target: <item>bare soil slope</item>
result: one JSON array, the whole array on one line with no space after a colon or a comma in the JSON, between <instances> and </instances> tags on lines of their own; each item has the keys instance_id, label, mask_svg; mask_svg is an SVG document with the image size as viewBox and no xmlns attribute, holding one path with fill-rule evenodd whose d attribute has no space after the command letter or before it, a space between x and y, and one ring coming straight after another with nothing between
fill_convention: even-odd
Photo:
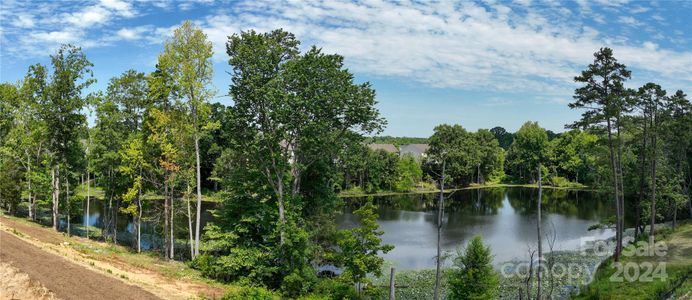
<instances>
[{"instance_id":1,"label":"bare soil slope","mask_svg":"<svg viewBox=\"0 0 692 300\"><path fill-rule=\"evenodd\" d=\"M25 273L32 279L39 282L61 299L160 299L152 294L138 287L130 285L116 279L100 274L68 261L59 256L40 249L4 231L0 231L0 262L7 263ZM2 295L2 299L12 297L9 295Z\"/></svg>"}]
</instances>

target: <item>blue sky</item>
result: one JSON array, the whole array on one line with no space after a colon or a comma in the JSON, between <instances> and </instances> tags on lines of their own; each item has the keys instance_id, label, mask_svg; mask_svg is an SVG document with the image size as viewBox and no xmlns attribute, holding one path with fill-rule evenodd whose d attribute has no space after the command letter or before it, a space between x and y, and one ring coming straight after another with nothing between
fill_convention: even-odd
<instances>
[{"instance_id":1,"label":"blue sky","mask_svg":"<svg viewBox=\"0 0 692 300\"><path fill-rule=\"evenodd\" d=\"M226 95L230 79L225 46L228 35L250 29L261 31L283 28L296 34L304 49L316 44L327 52L345 55L346 66L356 75L357 82L370 81L377 91L378 107L389 124L383 134L402 136L429 136L435 125L442 123L458 123L471 130L499 125L513 131L527 120L537 121L543 126L554 131L563 131L564 125L578 118L580 113L567 107L576 86L572 80L592 59L592 54L604 45L613 48L618 59L633 71L633 78L627 85L636 87L650 81L659 83L670 92L681 89L692 95L692 27L688 20L692 14L692 1L634 1L622 0L534 1L472 1L454 2L402 1L392 2L368 0L355 2L337 1L223 1L207 0L185 1L26 1L2 0L0 12L0 76L2 81L16 81L23 77L29 65L38 62L47 64L49 55L62 43L72 43L82 47L95 66L94 72L98 82L93 89L105 89L108 79L130 69L146 72L152 71L164 41L179 24L188 19L201 26L214 46L216 101L229 105L233 101Z\"/></svg>"}]
</instances>

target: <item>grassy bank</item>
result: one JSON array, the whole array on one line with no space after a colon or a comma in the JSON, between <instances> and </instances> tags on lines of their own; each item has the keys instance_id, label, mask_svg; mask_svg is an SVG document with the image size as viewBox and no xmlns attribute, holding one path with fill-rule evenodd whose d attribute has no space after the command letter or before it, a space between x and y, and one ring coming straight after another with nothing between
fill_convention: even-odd
<instances>
[{"instance_id":1,"label":"grassy bank","mask_svg":"<svg viewBox=\"0 0 692 300\"><path fill-rule=\"evenodd\" d=\"M664 229L657 237L657 242L666 247L665 255L623 255L620 262L621 267L616 266L610 258L599 267L592 283L585 287L575 299L667 299L671 296L675 299L690 299L692 295L692 268L692 224L688 223L680 226L674 231ZM643 253L645 246L628 245L623 253L639 251ZM625 275L623 271L628 271Z\"/></svg>"}]
</instances>

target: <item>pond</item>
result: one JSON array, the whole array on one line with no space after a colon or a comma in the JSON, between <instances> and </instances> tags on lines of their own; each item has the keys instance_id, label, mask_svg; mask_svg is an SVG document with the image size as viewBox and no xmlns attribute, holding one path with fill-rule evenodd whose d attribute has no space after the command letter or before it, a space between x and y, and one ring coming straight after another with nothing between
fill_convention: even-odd
<instances>
[{"instance_id":1,"label":"pond","mask_svg":"<svg viewBox=\"0 0 692 300\"><path fill-rule=\"evenodd\" d=\"M488 189L462 190L446 195L441 240L441 246L444 252L455 256L459 248L464 246L474 235L481 235L485 243L490 246L496 264L514 259L527 258L529 244L535 249L536 239L536 208L537 188L490 188ZM399 269L417 269L434 268L437 243L437 194L401 195L377 197L372 199L378 207L379 223L384 233L382 237L384 242L395 246L394 250L385 255L385 259L391 262ZM544 233L554 234L555 240L554 250L575 250L580 248L585 241L609 238L615 234L613 229L587 230L590 226L614 214L613 203L602 194L593 192L544 189L542 207L542 227ZM367 198L350 198L342 216L338 216L337 223L342 227L356 226L358 219L351 213L364 202ZM451 265L451 258L445 264ZM544 240L544 252L547 246Z\"/></svg>"},{"instance_id":2,"label":"pond","mask_svg":"<svg viewBox=\"0 0 692 300\"><path fill-rule=\"evenodd\" d=\"M527 254L527 246L536 244L536 206L537 188L486 188L488 189L461 190L446 195L441 243L444 253L455 255L458 248L463 246L475 235L481 235L494 254L494 263L499 263L517 258L524 258ZM408 194L404 195L370 197L378 207L378 222L384 232L383 241L396 247L384 257L400 270L434 268L437 242L437 194ZM543 193L543 231L550 234L554 232L556 237L555 250L574 250L582 246L584 241L608 238L615 235L613 229L601 229L589 231L588 227L614 214L612 202L602 193L545 189ZM156 222L163 213L162 201L150 200L145 202L142 244L144 249L160 248L163 242L157 232L161 232L162 224ZM186 206L176 200L177 255L183 257L188 254ZM346 198L343 213L337 216L336 221L339 228L349 228L358 225L358 218L351 213L366 201L367 197ZM88 222L90 226L102 228L104 203L100 201L92 201L89 216L74 223ZM133 229L131 218L120 215L118 219L118 239L122 241L129 240ZM209 211L218 205L212 202L203 202L202 226L213 219ZM452 264L450 259L445 264Z\"/></svg>"}]
</instances>

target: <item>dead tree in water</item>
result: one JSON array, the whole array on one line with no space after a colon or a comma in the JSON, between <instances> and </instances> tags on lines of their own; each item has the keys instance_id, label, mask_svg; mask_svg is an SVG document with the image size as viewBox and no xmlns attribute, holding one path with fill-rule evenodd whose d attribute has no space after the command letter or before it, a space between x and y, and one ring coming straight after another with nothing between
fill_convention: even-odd
<instances>
[{"instance_id":1,"label":"dead tree in water","mask_svg":"<svg viewBox=\"0 0 692 300\"><path fill-rule=\"evenodd\" d=\"M442 164L442 171L440 179L440 191L438 201L438 207L437 230L437 245L436 268L436 277L434 293L434 298L435 300L439 299L439 294L441 271L441 234L443 217L444 197L445 171L446 163L443 157Z\"/></svg>"}]
</instances>

